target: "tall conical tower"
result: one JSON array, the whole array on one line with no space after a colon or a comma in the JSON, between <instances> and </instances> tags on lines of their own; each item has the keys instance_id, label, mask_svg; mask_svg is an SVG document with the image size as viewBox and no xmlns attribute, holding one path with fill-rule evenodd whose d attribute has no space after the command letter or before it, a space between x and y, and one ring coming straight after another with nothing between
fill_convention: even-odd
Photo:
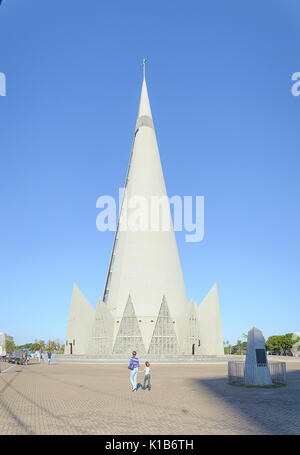
<instances>
[{"instance_id":1,"label":"tall conical tower","mask_svg":"<svg viewBox=\"0 0 300 455\"><path fill-rule=\"evenodd\" d=\"M158 337L153 338L153 334L161 308L162 301L172 323L172 329L178 338L179 353L182 350L187 319L187 301L184 282L175 238L165 184L151 111L145 76L145 61L143 62L144 74L132 149L126 181L125 188L126 197L124 198L110 262L103 299L115 319L113 346L116 342L119 329L129 297L132 303L146 352L150 348L151 341L159 345ZM160 217L160 223L157 223L157 216L159 203L161 211L164 206L164 215ZM159 346L154 350L159 354ZM166 223L170 229L166 231Z\"/></svg>"},{"instance_id":2,"label":"tall conical tower","mask_svg":"<svg viewBox=\"0 0 300 455\"><path fill-rule=\"evenodd\" d=\"M120 354L128 355L135 349L139 354L156 355L200 355L223 355L222 331L217 288L215 284L197 309L193 300L187 302L185 288L172 221L152 117L145 76L145 60L143 64L144 72L140 101L133 142L125 186L125 192L108 270L103 300L100 299L96 313L75 284L72 296L66 340L66 354L89 354L93 355Z\"/></svg>"}]
</instances>

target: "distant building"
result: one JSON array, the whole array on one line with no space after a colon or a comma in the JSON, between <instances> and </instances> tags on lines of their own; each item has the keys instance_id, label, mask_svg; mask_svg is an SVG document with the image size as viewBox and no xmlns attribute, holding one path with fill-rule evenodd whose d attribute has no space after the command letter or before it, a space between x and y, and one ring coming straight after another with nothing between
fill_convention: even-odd
<instances>
[{"instance_id":1,"label":"distant building","mask_svg":"<svg viewBox=\"0 0 300 455\"><path fill-rule=\"evenodd\" d=\"M0 355L6 355L5 346L6 337L5 333L0 333Z\"/></svg>"},{"instance_id":2,"label":"distant building","mask_svg":"<svg viewBox=\"0 0 300 455\"><path fill-rule=\"evenodd\" d=\"M223 355L224 351L217 285L213 286L199 306L192 300L188 302L172 221L170 230L166 231L161 228L153 231L137 232L121 229L118 223L109 266L103 298L95 311L74 283L67 330L65 354L98 355L105 354L128 355L135 349L139 354L168 355ZM134 138L125 187L128 198L141 197L148 201L151 197L167 197L166 189L147 90L146 82L144 76ZM116 117L116 127L121 118ZM171 220L170 206L168 216Z\"/></svg>"},{"instance_id":3,"label":"distant building","mask_svg":"<svg viewBox=\"0 0 300 455\"><path fill-rule=\"evenodd\" d=\"M4 333L0 333L0 355L4 355L9 354L6 351L6 341L13 341L13 337L9 336L8 335Z\"/></svg>"}]
</instances>

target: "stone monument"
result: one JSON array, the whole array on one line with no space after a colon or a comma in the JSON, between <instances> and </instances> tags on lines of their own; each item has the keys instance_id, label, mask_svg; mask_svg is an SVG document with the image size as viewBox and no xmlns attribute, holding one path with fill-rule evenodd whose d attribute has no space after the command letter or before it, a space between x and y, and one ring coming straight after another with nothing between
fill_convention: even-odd
<instances>
[{"instance_id":1,"label":"stone monument","mask_svg":"<svg viewBox=\"0 0 300 455\"><path fill-rule=\"evenodd\" d=\"M263 335L261 331L254 327L248 332L246 358L244 375L245 385L252 385L259 386L272 385L272 380L268 363L265 347L265 343Z\"/></svg>"}]
</instances>

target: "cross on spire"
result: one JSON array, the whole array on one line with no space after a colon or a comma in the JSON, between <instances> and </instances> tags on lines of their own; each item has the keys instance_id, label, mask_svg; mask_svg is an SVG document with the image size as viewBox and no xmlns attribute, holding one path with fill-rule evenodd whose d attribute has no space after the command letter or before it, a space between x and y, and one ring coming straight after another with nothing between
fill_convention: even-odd
<instances>
[{"instance_id":1,"label":"cross on spire","mask_svg":"<svg viewBox=\"0 0 300 455\"><path fill-rule=\"evenodd\" d=\"M143 67L143 76L145 80L145 65L147 60L144 58L143 61L143 65L142 63Z\"/></svg>"}]
</instances>

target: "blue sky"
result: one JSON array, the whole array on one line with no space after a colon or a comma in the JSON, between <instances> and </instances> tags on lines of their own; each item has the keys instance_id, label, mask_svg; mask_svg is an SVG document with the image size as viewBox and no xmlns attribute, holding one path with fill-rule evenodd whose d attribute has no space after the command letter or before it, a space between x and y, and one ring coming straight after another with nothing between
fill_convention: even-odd
<instances>
[{"instance_id":1,"label":"blue sky","mask_svg":"<svg viewBox=\"0 0 300 455\"><path fill-rule=\"evenodd\" d=\"M113 232L100 233L96 228L96 199L103 194L116 196L124 183L135 125L142 79L142 58L148 57L147 83L168 194L205 196L205 236L201 243L185 243L183 233L176 233L188 298L194 297L199 304L214 283L218 283L224 339L234 343L255 324L266 336L300 330L299 243L300 97L291 96L292 74L300 70L299 35L300 6L298 1L261 0L167 1L156 0L146 3L135 0L126 1L71 0L44 2L37 0L4 0L0 10L0 71L6 74L7 97L0 97L0 200L1 212L0 237L0 330L14 336L17 344L37 339L65 339L72 288L74 280L94 308L103 291L113 240Z\"/></svg>"}]
</instances>

